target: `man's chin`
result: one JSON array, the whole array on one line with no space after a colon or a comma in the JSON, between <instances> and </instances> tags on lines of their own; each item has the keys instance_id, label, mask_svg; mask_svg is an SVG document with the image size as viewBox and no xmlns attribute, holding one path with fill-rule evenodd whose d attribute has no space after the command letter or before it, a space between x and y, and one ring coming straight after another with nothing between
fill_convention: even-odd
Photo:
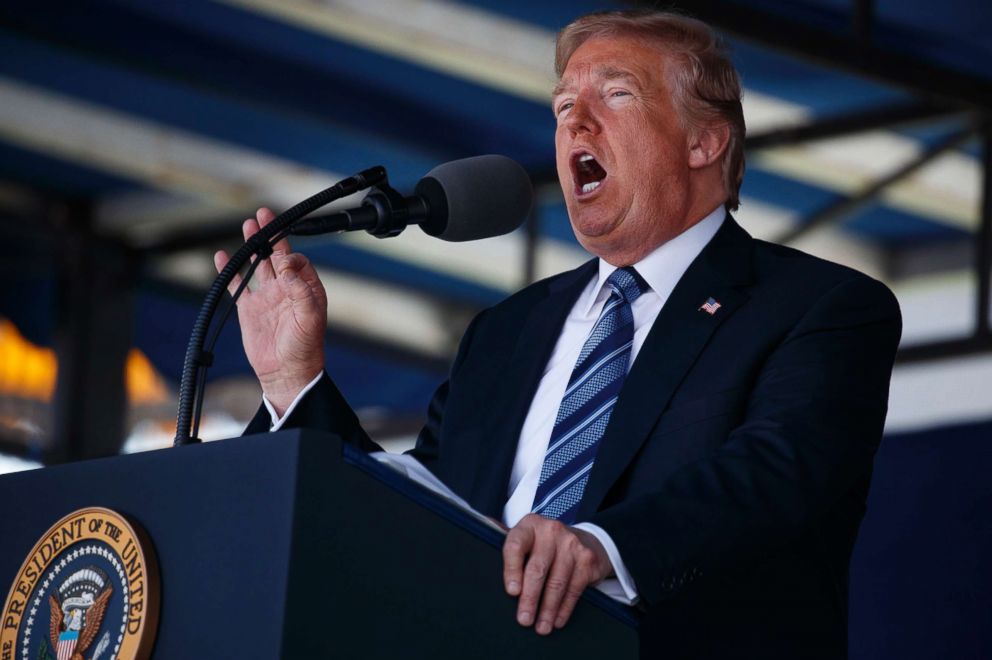
<instances>
[{"instance_id":1,"label":"man's chin","mask_svg":"<svg viewBox=\"0 0 992 660\"><path fill-rule=\"evenodd\" d=\"M570 222L574 233L581 244L584 239L593 240L602 240L615 230L618 223L617 214L608 212L599 205L583 205L572 201L568 206Z\"/></svg>"}]
</instances>

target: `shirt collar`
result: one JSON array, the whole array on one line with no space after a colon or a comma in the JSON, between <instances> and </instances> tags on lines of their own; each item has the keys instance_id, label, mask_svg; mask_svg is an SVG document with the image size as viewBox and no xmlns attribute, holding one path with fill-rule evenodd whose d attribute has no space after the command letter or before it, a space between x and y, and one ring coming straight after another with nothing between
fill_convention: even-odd
<instances>
[{"instance_id":1,"label":"shirt collar","mask_svg":"<svg viewBox=\"0 0 992 660\"><path fill-rule=\"evenodd\" d=\"M655 292L665 300L689 266L718 231L727 215L722 204L702 219L672 239L662 244L633 266ZM603 290L606 280L618 268L599 258L598 278L594 290L598 293L590 297L587 305L583 311L586 315L590 314L595 304L605 295Z\"/></svg>"}]
</instances>

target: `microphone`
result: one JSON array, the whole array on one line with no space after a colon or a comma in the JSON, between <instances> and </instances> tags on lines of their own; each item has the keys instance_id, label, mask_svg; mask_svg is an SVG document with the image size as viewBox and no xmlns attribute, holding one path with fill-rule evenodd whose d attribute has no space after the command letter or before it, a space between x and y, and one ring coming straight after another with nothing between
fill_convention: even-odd
<instances>
[{"instance_id":1,"label":"microphone","mask_svg":"<svg viewBox=\"0 0 992 660\"><path fill-rule=\"evenodd\" d=\"M504 235L519 227L528 216L533 200L533 188L529 177L523 167L513 160L502 155L483 155L449 162L435 167L418 182L412 196L404 197L384 182L374 187L364 199L360 207L322 216L304 219L293 225L289 232L296 235L313 235L363 229L380 238L398 235L407 225L418 224L427 234L449 241L468 241Z\"/></svg>"}]
</instances>

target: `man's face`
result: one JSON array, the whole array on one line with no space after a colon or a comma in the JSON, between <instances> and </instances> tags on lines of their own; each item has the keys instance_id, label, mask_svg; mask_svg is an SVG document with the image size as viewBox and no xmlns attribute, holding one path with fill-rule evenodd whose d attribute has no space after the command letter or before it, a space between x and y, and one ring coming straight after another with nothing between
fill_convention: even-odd
<instances>
[{"instance_id":1,"label":"man's face","mask_svg":"<svg viewBox=\"0 0 992 660\"><path fill-rule=\"evenodd\" d=\"M573 229L580 243L590 252L618 266L630 265L689 226L689 138L680 124L664 70L671 64L662 50L633 37L593 38L583 43L570 57L552 102L557 117L556 146L557 169Z\"/></svg>"}]
</instances>

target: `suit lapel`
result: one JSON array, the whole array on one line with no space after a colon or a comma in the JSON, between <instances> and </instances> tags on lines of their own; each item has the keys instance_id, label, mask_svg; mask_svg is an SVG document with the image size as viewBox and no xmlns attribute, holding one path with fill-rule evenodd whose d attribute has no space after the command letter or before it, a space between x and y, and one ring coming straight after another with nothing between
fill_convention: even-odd
<instances>
[{"instance_id":1,"label":"suit lapel","mask_svg":"<svg viewBox=\"0 0 992 660\"><path fill-rule=\"evenodd\" d=\"M578 520L588 519L600 506L610 489L633 459L681 382L715 331L748 297L739 289L751 282L751 237L728 215L722 227L685 273L660 312L639 353L623 387L600 447L578 513ZM699 308L712 296L721 305L712 315Z\"/></svg>"},{"instance_id":2,"label":"suit lapel","mask_svg":"<svg viewBox=\"0 0 992 660\"><path fill-rule=\"evenodd\" d=\"M492 393L491 404L484 418L471 501L474 507L489 515L499 515L507 497L507 486L522 426L545 368L559 336L566 317L589 280L597 272L598 260L591 260L582 266L549 282L544 296L532 307L518 327L509 330L518 334L515 348Z\"/></svg>"}]
</instances>

